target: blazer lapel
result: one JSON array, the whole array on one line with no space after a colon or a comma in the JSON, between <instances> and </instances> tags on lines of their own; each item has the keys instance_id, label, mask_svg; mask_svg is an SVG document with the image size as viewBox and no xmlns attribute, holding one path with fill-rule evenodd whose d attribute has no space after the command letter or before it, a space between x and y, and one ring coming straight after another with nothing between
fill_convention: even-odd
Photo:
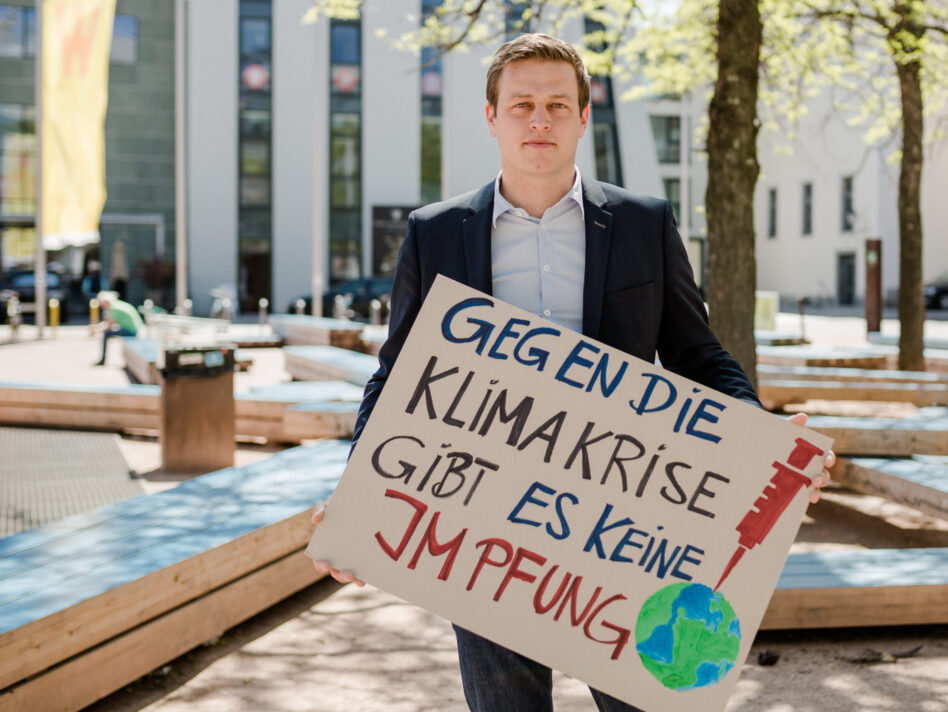
<instances>
[{"instance_id":1,"label":"blazer lapel","mask_svg":"<svg viewBox=\"0 0 948 712\"><path fill-rule=\"evenodd\" d=\"M494 182L491 182L476 193L469 206L472 214L463 221L463 239L466 264L468 275L468 285L485 293L492 295L491 243L491 225L493 208Z\"/></svg>"},{"instance_id":2,"label":"blazer lapel","mask_svg":"<svg viewBox=\"0 0 948 712\"><path fill-rule=\"evenodd\" d=\"M605 195L597 183L583 180L586 245L583 299L583 334L597 339L601 315L605 278L613 226L613 215L602 208L606 203Z\"/></svg>"}]
</instances>

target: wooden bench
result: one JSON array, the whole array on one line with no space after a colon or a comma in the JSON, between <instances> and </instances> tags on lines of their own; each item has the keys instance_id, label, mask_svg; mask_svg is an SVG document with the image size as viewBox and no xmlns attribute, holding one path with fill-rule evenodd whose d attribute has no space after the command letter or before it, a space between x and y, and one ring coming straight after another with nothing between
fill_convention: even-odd
<instances>
[{"instance_id":1,"label":"wooden bench","mask_svg":"<svg viewBox=\"0 0 948 712\"><path fill-rule=\"evenodd\" d=\"M832 470L832 480L861 492L884 497L889 500L915 508L930 515L948 519L948 458L909 458L840 458Z\"/></svg>"},{"instance_id":2,"label":"wooden bench","mask_svg":"<svg viewBox=\"0 0 948 712\"><path fill-rule=\"evenodd\" d=\"M302 315L275 314L270 316L268 322L273 332L281 337L288 345L329 345L341 348L359 351L362 347L361 336L364 323L321 317Z\"/></svg>"},{"instance_id":3,"label":"wooden bench","mask_svg":"<svg viewBox=\"0 0 948 712\"><path fill-rule=\"evenodd\" d=\"M919 406L948 405L948 383L918 382L895 382L871 381L865 382L847 381L797 380L759 380L758 385L758 394L764 407L770 410L779 409L788 404L795 403L802 403L812 400L837 401L874 401L910 403Z\"/></svg>"},{"instance_id":4,"label":"wooden bench","mask_svg":"<svg viewBox=\"0 0 948 712\"><path fill-rule=\"evenodd\" d=\"M788 558L761 625L761 629L785 629L943 624L948 623L948 547L923 549L845 550L792 554Z\"/></svg>"},{"instance_id":5,"label":"wooden bench","mask_svg":"<svg viewBox=\"0 0 948 712\"><path fill-rule=\"evenodd\" d=\"M758 329L754 331L755 343L759 346L791 346L808 344L809 342L804 336L796 335Z\"/></svg>"},{"instance_id":6,"label":"wooden bench","mask_svg":"<svg viewBox=\"0 0 948 712\"><path fill-rule=\"evenodd\" d=\"M909 418L876 418L829 416L810 416L807 426L834 439L834 451L841 455L854 455L900 457L910 457L916 454L948 456L948 408L933 407L920 409L917 414Z\"/></svg>"},{"instance_id":7,"label":"wooden bench","mask_svg":"<svg viewBox=\"0 0 948 712\"><path fill-rule=\"evenodd\" d=\"M797 346L758 346L756 350L758 364L798 366L846 367L872 369L883 369L888 367L889 357L898 350L885 346L869 346L861 348L824 348L805 345Z\"/></svg>"},{"instance_id":8,"label":"wooden bench","mask_svg":"<svg viewBox=\"0 0 948 712\"><path fill-rule=\"evenodd\" d=\"M0 382L0 423L122 432L135 431L160 432L160 386L138 384L115 387L9 383ZM241 437L264 438L274 442L297 443L304 439L328 437L351 437L354 420L362 395L362 389L349 383L348 382L301 383L299 388L292 384L259 389L251 393L235 395L235 433ZM308 404L305 410L291 413L290 409L303 403Z\"/></svg>"},{"instance_id":9,"label":"wooden bench","mask_svg":"<svg viewBox=\"0 0 948 712\"><path fill-rule=\"evenodd\" d=\"M143 384L156 384L160 382L160 371L157 364L161 342L156 339L136 337L122 338L123 346L123 355L127 369L136 381ZM238 371L247 371L252 364L253 358L239 349L235 353L235 363Z\"/></svg>"},{"instance_id":10,"label":"wooden bench","mask_svg":"<svg viewBox=\"0 0 948 712\"><path fill-rule=\"evenodd\" d=\"M0 711L79 710L319 579L303 553L311 531L309 519L313 505L330 497L350 451L348 441L326 441L316 445L288 450L251 465L213 472L157 494L144 495L0 540Z\"/></svg>"},{"instance_id":11,"label":"wooden bench","mask_svg":"<svg viewBox=\"0 0 948 712\"><path fill-rule=\"evenodd\" d=\"M148 314L147 320L149 337L161 340L187 340L191 338L207 343L229 343L241 348L279 347L283 343L282 338L275 334L268 326L252 324L234 324L227 320L159 313Z\"/></svg>"},{"instance_id":12,"label":"wooden bench","mask_svg":"<svg viewBox=\"0 0 948 712\"><path fill-rule=\"evenodd\" d=\"M871 332L867 335L867 339L870 343L891 346L898 346L899 342L899 335L893 335L883 334L879 332ZM948 339L929 337L924 338L924 348L938 350L948 350Z\"/></svg>"},{"instance_id":13,"label":"wooden bench","mask_svg":"<svg viewBox=\"0 0 948 712\"><path fill-rule=\"evenodd\" d=\"M925 371L908 371L830 367L784 366L768 364L758 364L756 370L759 379L768 381L789 380L803 381L807 380L822 381L857 382L925 383L948 384L948 375L941 373L933 373Z\"/></svg>"},{"instance_id":14,"label":"wooden bench","mask_svg":"<svg viewBox=\"0 0 948 712\"><path fill-rule=\"evenodd\" d=\"M332 380L342 380L363 387L378 367L378 361L375 357L332 346L289 346L283 348L285 363L285 369L293 379L307 381Z\"/></svg>"},{"instance_id":15,"label":"wooden bench","mask_svg":"<svg viewBox=\"0 0 948 712\"><path fill-rule=\"evenodd\" d=\"M160 387L155 385L99 386L75 386L55 384L0 382L0 423L8 424L65 427L89 430L123 431L130 430L159 430Z\"/></svg>"}]
</instances>

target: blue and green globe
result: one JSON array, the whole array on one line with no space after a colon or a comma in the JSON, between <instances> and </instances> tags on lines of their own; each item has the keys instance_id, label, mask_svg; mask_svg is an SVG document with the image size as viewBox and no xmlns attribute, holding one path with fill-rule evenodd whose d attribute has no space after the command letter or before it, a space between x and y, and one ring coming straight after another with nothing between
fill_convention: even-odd
<instances>
[{"instance_id":1,"label":"blue and green globe","mask_svg":"<svg viewBox=\"0 0 948 712\"><path fill-rule=\"evenodd\" d=\"M720 681L733 666L737 658L741 637L739 621L732 607L722 595L701 584L695 583L679 583L662 588L647 599L639 614L636 627L636 648L645 667L665 687L682 691L714 684Z\"/></svg>"}]
</instances>

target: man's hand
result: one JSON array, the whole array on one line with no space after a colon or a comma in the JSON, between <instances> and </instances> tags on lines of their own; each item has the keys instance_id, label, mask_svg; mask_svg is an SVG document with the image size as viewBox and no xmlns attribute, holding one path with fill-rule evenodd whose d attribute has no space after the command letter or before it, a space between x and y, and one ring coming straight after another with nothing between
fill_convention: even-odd
<instances>
[{"instance_id":1,"label":"man's hand","mask_svg":"<svg viewBox=\"0 0 948 712\"><path fill-rule=\"evenodd\" d=\"M830 476L829 469L836 463L836 457L835 452L831 451L825 456L821 473L813 481L814 488L811 492L810 497L811 504L819 501L820 497L820 490L830 482ZM805 426L808 418L807 413L795 413L788 418L789 421L800 426Z\"/></svg>"},{"instance_id":2,"label":"man's hand","mask_svg":"<svg viewBox=\"0 0 948 712\"><path fill-rule=\"evenodd\" d=\"M318 560L313 560L313 565L316 571L322 574L328 573L337 581L341 583L354 583L358 586L364 586L365 582L355 577L353 573L349 571L336 569L331 566L329 562ZM318 525L324 517L327 509L327 505L323 504L316 506L311 517L311 521L314 525Z\"/></svg>"}]
</instances>

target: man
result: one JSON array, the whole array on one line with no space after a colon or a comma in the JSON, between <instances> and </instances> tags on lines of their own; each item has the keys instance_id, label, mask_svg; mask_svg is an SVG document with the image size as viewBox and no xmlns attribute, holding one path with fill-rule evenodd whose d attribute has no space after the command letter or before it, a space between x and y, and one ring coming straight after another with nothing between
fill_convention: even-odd
<instances>
[{"instance_id":1,"label":"man","mask_svg":"<svg viewBox=\"0 0 948 712\"><path fill-rule=\"evenodd\" d=\"M540 33L519 36L499 48L487 76L486 123L498 143L502 170L497 179L478 191L413 212L398 261L392 298L389 336L380 353L380 366L367 385L352 441L356 443L427 293L440 273L650 362L658 354L664 367L712 388L759 405L756 394L739 365L723 349L711 331L668 201L636 197L621 189L581 177L575 165L576 148L589 120L589 79L579 55L567 43ZM455 627L465 696L473 712L533 712L552 710L550 669L461 628ZM604 712L633 712L637 709L593 689L595 704ZM330 572L337 580L361 583L352 572L335 569L328 562L316 561L317 570ZM324 507L313 513L314 524L322 520Z\"/></svg>"},{"instance_id":2,"label":"man","mask_svg":"<svg viewBox=\"0 0 948 712\"><path fill-rule=\"evenodd\" d=\"M95 365L105 365L108 340L115 336L127 337L136 336L138 332L144 325L140 316L134 306L119 299L117 293L108 291L98 292L97 298L105 320L90 327L90 332L102 331L103 335L101 359Z\"/></svg>"}]
</instances>

